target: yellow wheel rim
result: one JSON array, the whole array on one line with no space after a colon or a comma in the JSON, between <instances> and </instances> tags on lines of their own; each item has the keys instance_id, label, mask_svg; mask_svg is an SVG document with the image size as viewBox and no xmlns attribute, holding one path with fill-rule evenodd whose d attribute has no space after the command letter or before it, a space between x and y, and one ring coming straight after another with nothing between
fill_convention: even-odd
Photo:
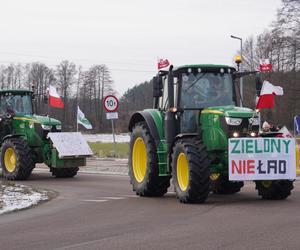
<instances>
[{"instance_id":1,"label":"yellow wheel rim","mask_svg":"<svg viewBox=\"0 0 300 250\"><path fill-rule=\"evenodd\" d=\"M188 162L185 153L180 153L177 159L177 179L179 186L182 191L186 191L188 187L189 181L189 173Z\"/></svg>"},{"instance_id":2,"label":"yellow wheel rim","mask_svg":"<svg viewBox=\"0 0 300 250\"><path fill-rule=\"evenodd\" d=\"M266 188L270 188L272 184L272 181L268 180L264 180L266 181L262 181L261 184Z\"/></svg>"},{"instance_id":3,"label":"yellow wheel rim","mask_svg":"<svg viewBox=\"0 0 300 250\"><path fill-rule=\"evenodd\" d=\"M17 159L16 154L13 148L9 148L5 151L4 158L4 162L6 170L11 173L15 171L16 167Z\"/></svg>"},{"instance_id":4,"label":"yellow wheel rim","mask_svg":"<svg viewBox=\"0 0 300 250\"><path fill-rule=\"evenodd\" d=\"M137 181L137 182L141 183L144 179L146 175L147 163L147 153L146 146L142 138L140 137L138 137L135 141L133 147L132 158L133 172L134 176Z\"/></svg>"}]
</instances>

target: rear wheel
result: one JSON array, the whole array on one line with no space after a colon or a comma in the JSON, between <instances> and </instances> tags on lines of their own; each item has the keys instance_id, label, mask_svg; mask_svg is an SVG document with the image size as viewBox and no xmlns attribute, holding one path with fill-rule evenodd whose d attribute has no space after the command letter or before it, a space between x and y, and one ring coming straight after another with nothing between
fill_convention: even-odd
<instances>
[{"instance_id":1,"label":"rear wheel","mask_svg":"<svg viewBox=\"0 0 300 250\"><path fill-rule=\"evenodd\" d=\"M1 163L3 171L3 177L8 180L23 180L27 179L30 175L35 165L34 164L30 150L30 148L27 143L24 139L20 137L13 138L7 139L2 143L1 152Z\"/></svg>"},{"instance_id":2,"label":"rear wheel","mask_svg":"<svg viewBox=\"0 0 300 250\"><path fill-rule=\"evenodd\" d=\"M216 173L210 175L211 186L211 190L216 194L233 194L239 192L244 185L244 183L240 181L229 181L228 176L220 175L222 174L216 174Z\"/></svg>"},{"instance_id":3,"label":"rear wheel","mask_svg":"<svg viewBox=\"0 0 300 250\"><path fill-rule=\"evenodd\" d=\"M129 171L130 181L132 185L133 189L137 195L144 196L162 196L166 193L168 188L170 185L170 176L159 176L158 160L157 156L155 143L145 122L140 122L135 125L132 131L130 143L130 150L128 163L129 165Z\"/></svg>"},{"instance_id":4,"label":"rear wheel","mask_svg":"<svg viewBox=\"0 0 300 250\"><path fill-rule=\"evenodd\" d=\"M264 181L255 181L256 185L256 189L258 190L258 194L264 199L273 200L281 200L286 199L291 193L292 188L293 190L293 181L287 180L266 180Z\"/></svg>"},{"instance_id":5,"label":"rear wheel","mask_svg":"<svg viewBox=\"0 0 300 250\"><path fill-rule=\"evenodd\" d=\"M184 140L179 140L175 145L173 149L172 160L172 168L173 182L175 189L177 197L181 202L186 203L200 203L205 202L208 196L209 190L209 162L208 155L202 143L198 141L190 139Z\"/></svg>"},{"instance_id":6,"label":"rear wheel","mask_svg":"<svg viewBox=\"0 0 300 250\"><path fill-rule=\"evenodd\" d=\"M52 176L55 176L57 178L71 178L78 174L77 173L79 169L78 167L72 168L52 168L51 166L50 171L52 172Z\"/></svg>"}]
</instances>

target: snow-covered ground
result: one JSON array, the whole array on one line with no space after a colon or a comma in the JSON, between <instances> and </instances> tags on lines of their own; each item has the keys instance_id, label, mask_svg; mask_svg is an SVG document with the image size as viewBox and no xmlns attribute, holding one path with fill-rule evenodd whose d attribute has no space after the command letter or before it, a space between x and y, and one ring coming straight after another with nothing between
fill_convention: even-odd
<instances>
[{"instance_id":1,"label":"snow-covered ground","mask_svg":"<svg viewBox=\"0 0 300 250\"><path fill-rule=\"evenodd\" d=\"M12 183L7 183L3 184L0 180L0 215L4 213L12 212L13 211L27 208L37 204L42 201L45 201L49 199L47 192L48 191L38 191L26 186Z\"/></svg>"},{"instance_id":2,"label":"snow-covered ground","mask_svg":"<svg viewBox=\"0 0 300 250\"><path fill-rule=\"evenodd\" d=\"M18 210L27 208L37 204L42 201L48 200L49 198L47 191L38 191L26 186L22 185L15 184L12 182L0 182L0 215L6 213ZM113 134L82 134L88 142L113 142ZM130 139L130 134L119 134L115 136L116 142L123 143L128 143ZM2 173L0 168L0 178Z\"/></svg>"},{"instance_id":3,"label":"snow-covered ground","mask_svg":"<svg viewBox=\"0 0 300 250\"><path fill-rule=\"evenodd\" d=\"M113 142L113 135L111 134L83 134L84 138L89 142ZM115 141L118 142L122 143L126 143L130 141L130 135L128 134L116 134L115 137Z\"/></svg>"}]
</instances>

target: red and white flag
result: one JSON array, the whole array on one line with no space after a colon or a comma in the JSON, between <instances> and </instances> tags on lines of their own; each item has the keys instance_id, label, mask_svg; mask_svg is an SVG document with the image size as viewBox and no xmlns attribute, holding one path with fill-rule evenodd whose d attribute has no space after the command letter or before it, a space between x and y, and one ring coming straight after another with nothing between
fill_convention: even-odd
<instances>
[{"instance_id":1,"label":"red and white flag","mask_svg":"<svg viewBox=\"0 0 300 250\"><path fill-rule=\"evenodd\" d=\"M158 69L159 70L163 68L168 67L170 64L168 60L169 59L158 59L158 65L157 63Z\"/></svg>"},{"instance_id":2,"label":"red and white flag","mask_svg":"<svg viewBox=\"0 0 300 250\"><path fill-rule=\"evenodd\" d=\"M53 107L60 108L64 108L64 104L61 98L57 92L55 87L51 85L49 87L49 105Z\"/></svg>"},{"instance_id":3,"label":"red and white flag","mask_svg":"<svg viewBox=\"0 0 300 250\"><path fill-rule=\"evenodd\" d=\"M267 72L272 71L272 65L269 60L270 59L260 59L260 72Z\"/></svg>"},{"instance_id":4,"label":"red and white flag","mask_svg":"<svg viewBox=\"0 0 300 250\"><path fill-rule=\"evenodd\" d=\"M258 101L256 105L257 110L258 109L265 108L273 108L275 105L275 100L274 96L277 95L277 96L282 95L283 95L283 88L279 86L275 86L270 83L271 82L265 81L264 81L262 85L262 87Z\"/></svg>"}]
</instances>

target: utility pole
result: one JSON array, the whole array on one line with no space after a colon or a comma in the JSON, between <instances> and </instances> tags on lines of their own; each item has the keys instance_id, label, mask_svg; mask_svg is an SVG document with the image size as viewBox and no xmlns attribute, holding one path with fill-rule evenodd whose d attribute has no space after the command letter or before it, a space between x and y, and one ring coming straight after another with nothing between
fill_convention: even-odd
<instances>
[{"instance_id":1,"label":"utility pole","mask_svg":"<svg viewBox=\"0 0 300 250\"><path fill-rule=\"evenodd\" d=\"M241 60L240 71L242 72L243 59L242 52L242 38L240 37L235 36L231 35L231 38L240 40L240 52ZM242 106L243 102L243 77L240 77L240 89L241 101L240 106Z\"/></svg>"}]
</instances>

